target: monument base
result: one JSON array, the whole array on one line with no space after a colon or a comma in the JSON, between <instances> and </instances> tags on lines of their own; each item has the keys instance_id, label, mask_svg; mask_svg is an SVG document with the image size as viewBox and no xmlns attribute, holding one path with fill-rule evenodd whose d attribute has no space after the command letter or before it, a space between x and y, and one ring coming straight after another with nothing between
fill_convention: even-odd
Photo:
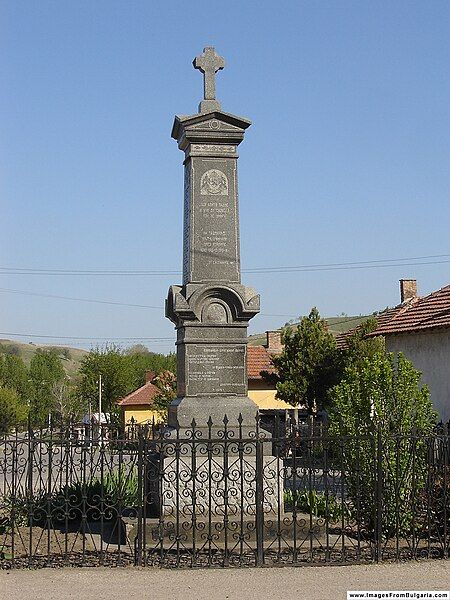
<instances>
[{"instance_id":1,"label":"monument base","mask_svg":"<svg viewBox=\"0 0 450 600\"><path fill-rule=\"evenodd\" d=\"M218 454L219 444L212 444L206 457L206 448L202 443L200 453L193 452L181 457L179 451L173 456L168 456L163 459L163 473L161 493L162 516L177 519L207 518L250 519L255 518L258 507L268 519L283 516L283 467L282 460L272 456L264 456L258 457L246 454L246 448L251 452L251 447L243 443L240 452ZM234 442L229 443L234 446Z\"/></svg>"},{"instance_id":2,"label":"monument base","mask_svg":"<svg viewBox=\"0 0 450 600\"><path fill-rule=\"evenodd\" d=\"M186 396L174 400L169 407L168 422L169 427L191 430L195 420L195 430L202 431L204 437L204 430L209 431L213 434L224 430L225 424L228 430L242 430L242 436L255 432L257 427L258 406L247 396L200 396L190 397Z\"/></svg>"}]
</instances>

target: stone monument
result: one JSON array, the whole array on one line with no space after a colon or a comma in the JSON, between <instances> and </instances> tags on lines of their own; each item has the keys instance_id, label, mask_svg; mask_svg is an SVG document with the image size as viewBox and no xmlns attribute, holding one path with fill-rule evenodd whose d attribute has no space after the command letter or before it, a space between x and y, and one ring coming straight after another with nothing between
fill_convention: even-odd
<instances>
[{"instance_id":1,"label":"stone monument","mask_svg":"<svg viewBox=\"0 0 450 600\"><path fill-rule=\"evenodd\" d=\"M215 429L222 429L225 414L231 427L237 427L239 419L241 428L245 431L254 430L257 407L247 394L247 372L246 365L247 329L249 320L259 312L259 296L252 288L241 285L238 201L237 150L251 121L222 111L215 92L216 72L224 68L225 62L212 47L207 47L193 62L194 67L202 72L204 77L204 96L196 115L175 117L172 133L184 155L184 221L183 244L183 284L170 287L166 304L166 315L175 325L177 332L177 398L169 408L169 425L184 430L190 428L194 419L197 428L205 428L209 419Z\"/></svg>"}]
</instances>

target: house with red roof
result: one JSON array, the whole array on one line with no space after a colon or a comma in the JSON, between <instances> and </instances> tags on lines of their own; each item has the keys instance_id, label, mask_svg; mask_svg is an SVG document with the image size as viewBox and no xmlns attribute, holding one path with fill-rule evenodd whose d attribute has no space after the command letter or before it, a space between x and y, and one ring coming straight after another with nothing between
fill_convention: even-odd
<instances>
[{"instance_id":1,"label":"house with red roof","mask_svg":"<svg viewBox=\"0 0 450 600\"><path fill-rule=\"evenodd\" d=\"M442 420L447 422L450 418L450 284L424 297L418 297L417 292L417 285L415 280L400 280L401 302L395 313L390 319L378 323L378 327L371 335L384 335L387 351L396 353L401 352L413 363L415 368L422 372L422 380L429 387L432 401Z\"/></svg>"},{"instance_id":2,"label":"house with red roof","mask_svg":"<svg viewBox=\"0 0 450 600\"><path fill-rule=\"evenodd\" d=\"M429 386L432 403L444 422L450 420L450 284L424 297L417 296L417 280L403 278L400 282L400 304L376 315L377 327L369 336L384 336L387 351L397 353L402 352L422 374L422 382ZM338 345L344 347L346 338L352 331L339 336Z\"/></svg>"},{"instance_id":3,"label":"house with red roof","mask_svg":"<svg viewBox=\"0 0 450 600\"><path fill-rule=\"evenodd\" d=\"M163 417L160 412L155 409L154 402L155 398L161 394L161 390L155 385L156 374L147 370L145 377L145 383L140 387L129 394L117 402L122 414L123 423L157 423L162 421Z\"/></svg>"}]
</instances>

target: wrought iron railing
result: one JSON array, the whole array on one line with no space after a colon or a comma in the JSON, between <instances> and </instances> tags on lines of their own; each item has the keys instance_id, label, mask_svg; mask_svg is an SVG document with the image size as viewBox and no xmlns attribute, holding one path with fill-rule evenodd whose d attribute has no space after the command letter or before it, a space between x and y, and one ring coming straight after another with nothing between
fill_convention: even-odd
<instances>
[{"instance_id":1,"label":"wrought iron railing","mask_svg":"<svg viewBox=\"0 0 450 600\"><path fill-rule=\"evenodd\" d=\"M225 420L219 425L209 422L200 428L194 421L190 429L178 430L160 426L132 426L124 430L108 426L72 426L20 432L0 438L0 566L5 568L56 565L157 565L166 567L327 564L430 557L448 558L450 550L450 480L448 431L443 429L429 436L372 434L358 437L329 437L324 427L312 431L275 424L270 433L257 423L253 429Z\"/></svg>"}]
</instances>

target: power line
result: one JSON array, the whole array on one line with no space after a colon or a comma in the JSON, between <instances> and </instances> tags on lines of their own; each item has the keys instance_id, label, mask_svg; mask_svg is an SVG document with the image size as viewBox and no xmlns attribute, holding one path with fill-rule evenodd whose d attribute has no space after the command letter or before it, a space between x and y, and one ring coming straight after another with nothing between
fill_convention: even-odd
<instances>
[{"instance_id":1,"label":"power line","mask_svg":"<svg viewBox=\"0 0 450 600\"><path fill-rule=\"evenodd\" d=\"M434 259L449 259L450 254L439 254L426 256L359 261L335 263L327 263L293 266L259 267L244 269L243 273L257 274L262 273L282 273L308 271L340 270L393 267L416 266L448 263L450 260L430 260ZM34 268L0 267L0 274L29 275L49 275L72 276L125 276L180 275L180 271L166 270L106 270L102 269L88 270ZM429 261L427 262L404 262L406 261Z\"/></svg>"},{"instance_id":2,"label":"power line","mask_svg":"<svg viewBox=\"0 0 450 600\"><path fill-rule=\"evenodd\" d=\"M44 293L33 292L22 290L18 290L6 288L0 288L0 293L9 293L30 296L72 301L94 303L119 306L152 309L163 311L165 307L161 306L156 306L110 301L95 299L78 298ZM298 315L290 314L280 314L258 313L262 316L271 317L289 317L294 318Z\"/></svg>"},{"instance_id":3,"label":"power line","mask_svg":"<svg viewBox=\"0 0 450 600\"><path fill-rule=\"evenodd\" d=\"M120 306L141 308L163 310L163 306L156 306L137 304L102 300L96 299L92 299L69 297L65 296L19 290L4 288L0 288L0 293L9 293L39 297L73 301L94 303Z\"/></svg>"},{"instance_id":4,"label":"power line","mask_svg":"<svg viewBox=\"0 0 450 600\"><path fill-rule=\"evenodd\" d=\"M301 267L279 268L271 270L250 271L246 271L247 273L254 274L290 273L299 272L321 272L330 271L353 270L358 270L380 268L405 267L432 265L450 263L450 260L443 260L441 261L417 262L404 263L378 264L353 265L328 267Z\"/></svg>"},{"instance_id":5,"label":"power line","mask_svg":"<svg viewBox=\"0 0 450 600\"><path fill-rule=\"evenodd\" d=\"M170 337L94 337L72 336L55 336L46 334L40 335L36 334L22 333L0 332L0 335L18 337L34 338L45 339L78 340L105 341L141 341L164 342L173 342L174 339ZM340 324L352 322L358 320L364 319L364 316L357 316L355 317L346 317L341 320L330 323L330 326L335 326ZM329 320L324 317L325 322Z\"/></svg>"},{"instance_id":6,"label":"power line","mask_svg":"<svg viewBox=\"0 0 450 600\"><path fill-rule=\"evenodd\" d=\"M248 269L247 272L271 272L272 270L279 271L286 269L302 269L325 268L352 266L367 265L386 263L396 263L406 261L410 261L425 260L439 258L446 258L450 257L450 254L442 254L438 255L433 255L417 257L413 257L389 259L380 259L376 260L360 261L336 263L328 263L294 266L265 267Z\"/></svg>"},{"instance_id":7,"label":"power line","mask_svg":"<svg viewBox=\"0 0 450 600\"><path fill-rule=\"evenodd\" d=\"M94 337L72 336L60 336L31 334L27 333L22 333L0 332L0 335L4 336L21 337L29 338L50 339L73 340L108 341L141 341L164 342L168 341L173 342L174 338L164 337Z\"/></svg>"}]
</instances>

